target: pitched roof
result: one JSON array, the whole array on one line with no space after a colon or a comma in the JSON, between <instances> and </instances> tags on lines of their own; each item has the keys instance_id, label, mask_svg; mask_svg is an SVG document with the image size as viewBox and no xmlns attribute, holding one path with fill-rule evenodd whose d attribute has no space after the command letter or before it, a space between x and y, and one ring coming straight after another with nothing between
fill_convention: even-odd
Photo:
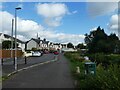
<instances>
[{"instance_id":1,"label":"pitched roof","mask_svg":"<svg viewBox=\"0 0 120 90\"><path fill-rule=\"evenodd\" d=\"M0 36L3 34L5 38L11 38L11 36L6 34L0 33ZM17 42L21 43L25 43L25 42L18 39L17 38ZM13 39L15 39L14 36Z\"/></svg>"},{"instance_id":2,"label":"pitched roof","mask_svg":"<svg viewBox=\"0 0 120 90\"><path fill-rule=\"evenodd\" d=\"M31 40L33 40L37 43L39 44L40 43L40 39L36 39L32 38Z\"/></svg>"}]
</instances>

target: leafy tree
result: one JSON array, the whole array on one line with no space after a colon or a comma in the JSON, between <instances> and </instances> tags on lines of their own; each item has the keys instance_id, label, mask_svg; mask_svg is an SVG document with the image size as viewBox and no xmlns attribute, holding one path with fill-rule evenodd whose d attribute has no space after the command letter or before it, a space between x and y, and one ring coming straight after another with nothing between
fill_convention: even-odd
<instances>
[{"instance_id":1,"label":"leafy tree","mask_svg":"<svg viewBox=\"0 0 120 90\"><path fill-rule=\"evenodd\" d=\"M117 34L111 34L108 36L104 31L104 29L101 29L100 26L96 29L98 30L92 31L91 30L90 34L85 34L86 38L85 36L85 43L87 44L88 52L93 53L103 52L104 53L110 53L119 52L119 40L117 36L115 35Z\"/></svg>"},{"instance_id":2,"label":"leafy tree","mask_svg":"<svg viewBox=\"0 0 120 90\"><path fill-rule=\"evenodd\" d=\"M67 46L69 48L74 48L74 45L72 43L68 43Z\"/></svg>"},{"instance_id":3,"label":"leafy tree","mask_svg":"<svg viewBox=\"0 0 120 90\"><path fill-rule=\"evenodd\" d=\"M81 43L77 45L77 48L84 49L87 47L82 43Z\"/></svg>"},{"instance_id":4,"label":"leafy tree","mask_svg":"<svg viewBox=\"0 0 120 90\"><path fill-rule=\"evenodd\" d=\"M2 42L2 49L10 49L11 47L11 41L10 40L6 40ZM13 40L13 48L15 48L15 42ZM17 42L17 46L18 48L18 44Z\"/></svg>"}]
</instances>

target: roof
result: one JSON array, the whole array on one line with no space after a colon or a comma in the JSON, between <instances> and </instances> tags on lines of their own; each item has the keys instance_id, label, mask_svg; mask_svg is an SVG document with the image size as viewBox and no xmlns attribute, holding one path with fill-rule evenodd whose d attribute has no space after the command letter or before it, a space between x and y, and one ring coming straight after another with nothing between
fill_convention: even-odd
<instances>
[{"instance_id":1,"label":"roof","mask_svg":"<svg viewBox=\"0 0 120 90\"><path fill-rule=\"evenodd\" d=\"M39 44L41 42L39 41L41 40L37 39L32 38L31 40L35 40L34 41Z\"/></svg>"},{"instance_id":2,"label":"roof","mask_svg":"<svg viewBox=\"0 0 120 90\"><path fill-rule=\"evenodd\" d=\"M43 44L48 44L49 42L50 41L43 40L32 38L30 40L25 43L27 43L32 40L34 40L38 45L40 42L41 40Z\"/></svg>"},{"instance_id":3,"label":"roof","mask_svg":"<svg viewBox=\"0 0 120 90\"><path fill-rule=\"evenodd\" d=\"M12 37L10 35L1 33L0 32L0 36L3 34L5 38L10 38ZM19 40L21 39L17 39L17 42L21 43L25 43L26 42ZM15 39L14 37L11 38Z\"/></svg>"},{"instance_id":4,"label":"roof","mask_svg":"<svg viewBox=\"0 0 120 90\"><path fill-rule=\"evenodd\" d=\"M39 44L41 40L42 41L43 40L32 38L30 40L25 43L27 43L32 40Z\"/></svg>"},{"instance_id":5,"label":"roof","mask_svg":"<svg viewBox=\"0 0 120 90\"><path fill-rule=\"evenodd\" d=\"M60 45L60 43L54 43L54 45Z\"/></svg>"}]
</instances>

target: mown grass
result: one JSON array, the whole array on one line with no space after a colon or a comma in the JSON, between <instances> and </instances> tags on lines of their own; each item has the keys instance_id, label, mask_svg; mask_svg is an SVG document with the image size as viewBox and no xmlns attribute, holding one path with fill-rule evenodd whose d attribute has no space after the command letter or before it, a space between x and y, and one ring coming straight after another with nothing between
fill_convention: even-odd
<instances>
[{"instance_id":1,"label":"mown grass","mask_svg":"<svg viewBox=\"0 0 120 90\"><path fill-rule=\"evenodd\" d=\"M4 77L3 75L0 79L0 81L4 81L10 78L6 75Z\"/></svg>"},{"instance_id":2,"label":"mown grass","mask_svg":"<svg viewBox=\"0 0 120 90\"><path fill-rule=\"evenodd\" d=\"M112 55L113 56L109 55L108 54L109 58L113 58L110 60L107 59L106 61L110 61L109 65L108 65L106 69L103 64L104 63L105 58L103 58L102 56L103 60L101 60L103 63L99 63L96 68L96 73L95 77L94 75L85 75L84 70L85 70L84 65L84 59L80 54L79 52L70 52L68 53L69 52L65 53L65 56L69 59L70 63L70 66L71 72L75 80L77 80L78 83L77 83L76 87L81 89L82 90L82 89L101 90L110 90L108 89L120 90L120 67L118 63L116 62L119 62L120 59L116 57L120 57L119 55L114 55L116 56ZM80 68L80 74L77 74L76 71L76 67L79 66ZM98 59L100 60L100 58L99 58L97 56L96 60L96 64L97 63L97 57ZM98 56L100 57L102 57L100 56Z\"/></svg>"}]
</instances>

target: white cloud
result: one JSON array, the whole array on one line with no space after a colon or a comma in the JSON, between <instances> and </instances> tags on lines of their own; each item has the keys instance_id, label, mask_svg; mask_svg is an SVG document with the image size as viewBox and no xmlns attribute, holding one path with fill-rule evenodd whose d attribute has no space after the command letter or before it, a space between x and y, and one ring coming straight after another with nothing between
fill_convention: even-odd
<instances>
[{"instance_id":1,"label":"white cloud","mask_svg":"<svg viewBox=\"0 0 120 90\"><path fill-rule=\"evenodd\" d=\"M118 15L116 14L114 15L112 15L110 19L110 22L108 24L108 29L115 31L118 31ZM120 15L119 16L120 18Z\"/></svg>"},{"instance_id":2,"label":"white cloud","mask_svg":"<svg viewBox=\"0 0 120 90\"><path fill-rule=\"evenodd\" d=\"M119 2L119 0L87 0L87 2Z\"/></svg>"},{"instance_id":3,"label":"white cloud","mask_svg":"<svg viewBox=\"0 0 120 90\"><path fill-rule=\"evenodd\" d=\"M115 12L116 9L117 11L118 7L118 2L91 2L87 3L87 6L88 14L93 17L104 15L109 14Z\"/></svg>"},{"instance_id":4,"label":"white cloud","mask_svg":"<svg viewBox=\"0 0 120 90\"><path fill-rule=\"evenodd\" d=\"M97 30L98 27L93 27L95 28L90 29L90 31L94 31Z\"/></svg>"},{"instance_id":5,"label":"white cloud","mask_svg":"<svg viewBox=\"0 0 120 90\"><path fill-rule=\"evenodd\" d=\"M5 11L1 12L3 11L0 11L0 18L1 16L0 21L0 30L1 28L0 32L1 31L5 30L3 31L7 33L10 32L11 28L12 19L15 17L9 13Z\"/></svg>"},{"instance_id":6,"label":"white cloud","mask_svg":"<svg viewBox=\"0 0 120 90\"><path fill-rule=\"evenodd\" d=\"M54 5L54 3L48 4L49 3L41 4L39 3L37 6L37 10L39 15L41 15L45 17L57 17L65 15L67 12L67 8L65 4L59 4L55 3Z\"/></svg>"},{"instance_id":7,"label":"white cloud","mask_svg":"<svg viewBox=\"0 0 120 90\"><path fill-rule=\"evenodd\" d=\"M61 23L62 17L57 17L53 18L45 18L45 23L49 26L54 27L52 26L56 27L61 25Z\"/></svg>"},{"instance_id":8,"label":"white cloud","mask_svg":"<svg viewBox=\"0 0 120 90\"><path fill-rule=\"evenodd\" d=\"M78 13L78 11L76 10L71 13L74 14Z\"/></svg>"},{"instance_id":9,"label":"white cloud","mask_svg":"<svg viewBox=\"0 0 120 90\"><path fill-rule=\"evenodd\" d=\"M49 3L45 3L43 4L39 3L38 5L37 3L37 10L38 14L44 17L45 21L45 22L48 26L55 27L60 26L61 22L61 21L65 14L66 15L68 13L68 9L66 5L61 3L51 3L47 4Z\"/></svg>"},{"instance_id":10,"label":"white cloud","mask_svg":"<svg viewBox=\"0 0 120 90\"><path fill-rule=\"evenodd\" d=\"M21 7L23 10L23 4L20 4L16 7Z\"/></svg>"},{"instance_id":11,"label":"white cloud","mask_svg":"<svg viewBox=\"0 0 120 90\"><path fill-rule=\"evenodd\" d=\"M59 42L66 43L72 42L73 43L76 45L79 43L83 42L85 37L84 35L68 34L60 33L59 33L58 35L57 33L58 40Z\"/></svg>"},{"instance_id":12,"label":"white cloud","mask_svg":"<svg viewBox=\"0 0 120 90\"><path fill-rule=\"evenodd\" d=\"M84 35L68 34L56 32L57 31L47 29L41 25L34 21L30 20L24 20L18 17L17 20L18 21L17 24L18 25L17 32L17 36L20 40L24 41L28 40L32 38L36 38L38 32L41 39L42 37L42 39L45 38L50 41L62 43L66 43L71 42L74 44L77 44L84 41ZM2 17L2 19L0 21L0 29L4 30L3 31L3 33L5 33L11 35L11 24L12 20L14 17L14 16L6 11L0 11L0 17ZM59 21L62 18L57 17L56 19Z\"/></svg>"}]
</instances>

